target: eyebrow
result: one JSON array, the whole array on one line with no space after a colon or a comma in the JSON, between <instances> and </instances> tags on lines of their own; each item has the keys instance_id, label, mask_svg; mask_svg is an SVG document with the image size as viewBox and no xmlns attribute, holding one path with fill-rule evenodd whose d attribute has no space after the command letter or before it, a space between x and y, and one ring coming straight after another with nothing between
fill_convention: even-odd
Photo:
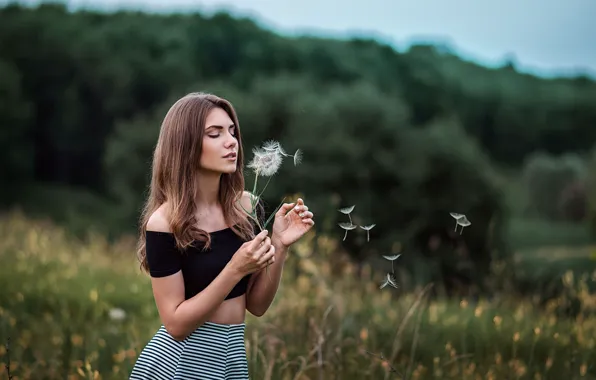
<instances>
[{"instance_id":1,"label":"eyebrow","mask_svg":"<svg viewBox=\"0 0 596 380\"><path fill-rule=\"evenodd\" d=\"M210 125L210 126L205 129L208 130L213 128L218 129L223 129L224 127L220 125ZM228 127L228 128L233 127L235 127L235 124L230 124Z\"/></svg>"}]
</instances>

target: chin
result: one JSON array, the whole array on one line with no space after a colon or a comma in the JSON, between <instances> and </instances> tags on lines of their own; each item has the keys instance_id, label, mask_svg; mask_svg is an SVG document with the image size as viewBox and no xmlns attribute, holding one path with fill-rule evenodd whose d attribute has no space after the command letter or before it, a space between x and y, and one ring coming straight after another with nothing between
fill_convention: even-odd
<instances>
[{"instance_id":1,"label":"chin","mask_svg":"<svg viewBox=\"0 0 596 380\"><path fill-rule=\"evenodd\" d=\"M221 173L224 174L231 174L236 172L237 170L237 168L234 164L233 168L231 165L230 167L222 168Z\"/></svg>"}]
</instances>

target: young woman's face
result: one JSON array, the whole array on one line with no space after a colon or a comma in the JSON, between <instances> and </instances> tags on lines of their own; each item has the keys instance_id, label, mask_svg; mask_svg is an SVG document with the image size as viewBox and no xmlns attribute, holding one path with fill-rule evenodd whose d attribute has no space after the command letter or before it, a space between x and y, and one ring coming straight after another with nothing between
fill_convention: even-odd
<instances>
[{"instance_id":1,"label":"young woman's face","mask_svg":"<svg viewBox=\"0 0 596 380\"><path fill-rule=\"evenodd\" d=\"M220 173L232 173L236 171L237 165L238 142L236 136L236 127L227 113L222 108L216 108L211 111L206 120L202 146L200 165L202 170L210 171Z\"/></svg>"}]
</instances>

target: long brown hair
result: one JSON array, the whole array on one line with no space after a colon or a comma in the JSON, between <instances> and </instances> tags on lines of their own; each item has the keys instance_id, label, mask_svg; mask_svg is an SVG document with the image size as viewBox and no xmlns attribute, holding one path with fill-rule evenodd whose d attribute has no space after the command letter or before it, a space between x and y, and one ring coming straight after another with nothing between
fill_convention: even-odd
<instances>
[{"instance_id":1,"label":"long brown hair","mask_svg":"<svg viewBox=\"0 0 596 380\"><path fill-rule=\"evenodd\" d=\"M153 156L151 181L148 195L141 215L137 248L137 255L143 269L148 272L145 244L147 223L151 215L163 204L167 201L170 227L179 249L184 249L197 240L204 242L204 247L210 247L210 234L197 227L195 215L196 209L195 198L199 165L206 120L210 111L216 108L221 108L229 115L236 127L235 130L238 143L237 158L237 170L230 174L226 173L222 174L219 191L219 201L222 207L225 220L235 233L246 240L254 239L254 231L251 223L242 209L237 206L245 186L243 173L244 159L239 122L234 108L230 102L213 94L197 93L190 93L175 102L168 111L161 125L160 132Z\"/></svg>"}]
</instances>

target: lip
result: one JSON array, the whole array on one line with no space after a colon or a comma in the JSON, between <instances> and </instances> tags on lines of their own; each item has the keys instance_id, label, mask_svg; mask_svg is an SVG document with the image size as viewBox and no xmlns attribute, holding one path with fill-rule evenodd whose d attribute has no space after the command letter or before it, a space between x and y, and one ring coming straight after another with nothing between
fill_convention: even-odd
<instances>
[{"instance_id":1,"label":"lip","mask_svg":"<svg viewBox=\"0 0 596 380\"><path fill-rule=\"evenodd\" d=\"M235 152L231 152L231 153L226 154L228 155L223 156L223 158L232 159L236 159L237 155Z\"/></svg>"}]
</instances>

